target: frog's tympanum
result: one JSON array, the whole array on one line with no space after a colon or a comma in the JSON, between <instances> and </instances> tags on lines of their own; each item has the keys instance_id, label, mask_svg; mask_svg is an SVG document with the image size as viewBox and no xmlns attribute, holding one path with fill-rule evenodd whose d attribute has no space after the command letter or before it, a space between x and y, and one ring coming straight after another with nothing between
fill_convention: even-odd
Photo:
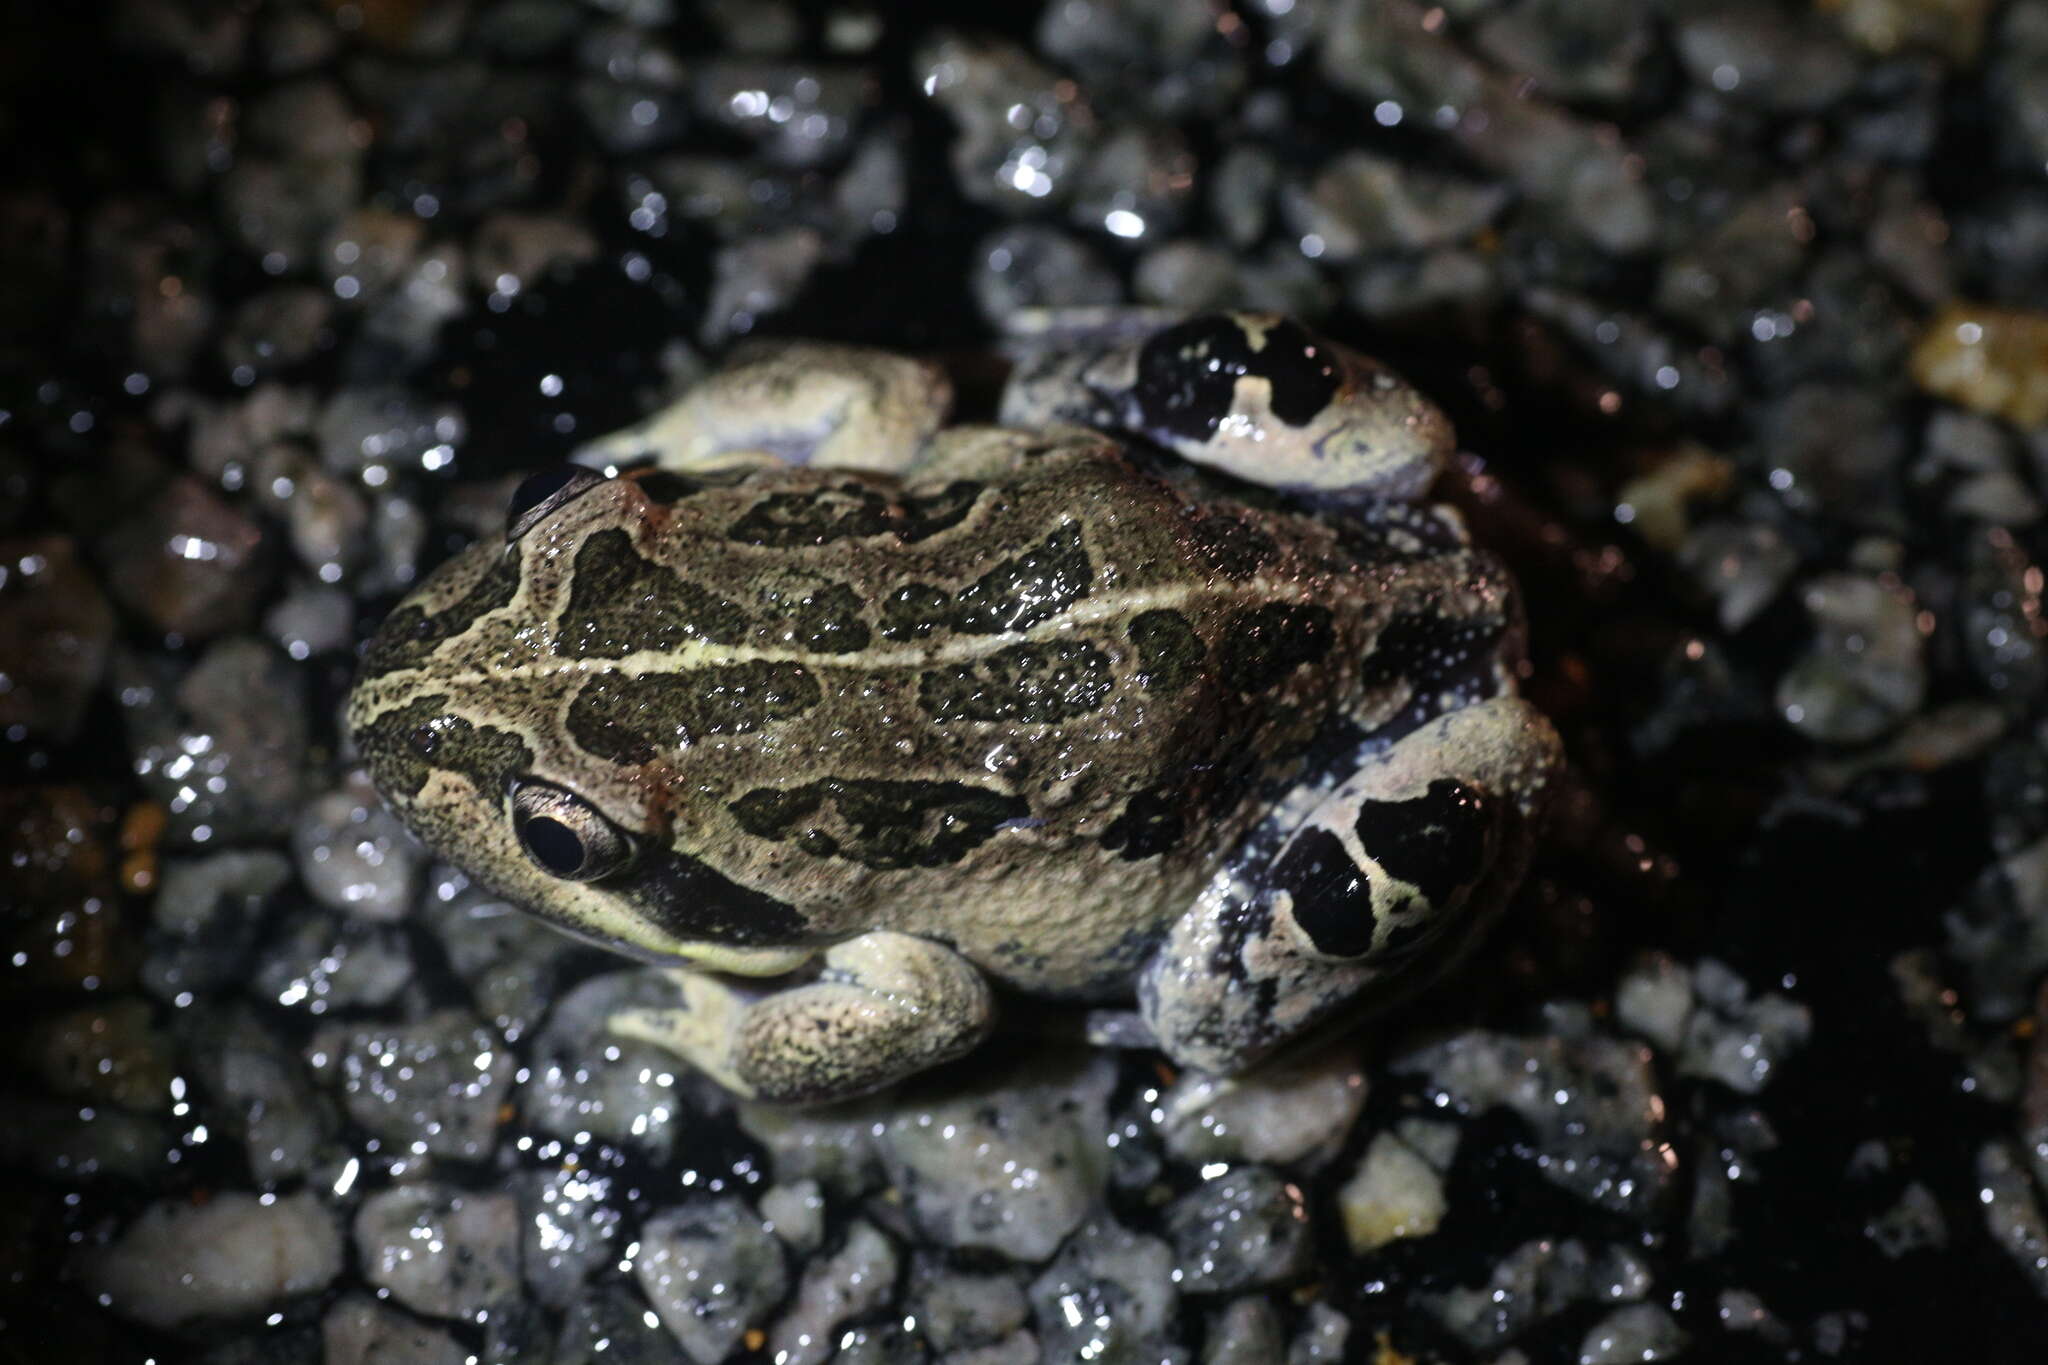
<instances>
[{"instance_id":1,"label":"frog's tympanum","mask_svg":"<svg viewBox=\"0 0 2048 1365\"><path fill-rule=\"evenodd\" d=\"M932 366L859 348L790 342L749 352L643 426L599 444L594 464L650 448L660 463L622 476L578 466L533 476L514 495L502 537L462 552L405 599L368 645L348 711L355 742L386 800L428 845L510 899L582 937L676 968L674 1006L619 1016L615 1029L669 1048L744 1095L813 1102L866 1092L972 1049L991 1029L999 995L1135 1007L1120 1032L1211 1072L1241 1071L1303 1032L1382 1003L1439 973L1494 918L1524 873L1559 747L1551 727L1513 692L1522 636L1512 581L1448 509L1419 502L1453 446L1443 415L1385 367L1278 317L1227 314L1049 348L1016 368L996 426L943 426L950 386Z\"/></svg>"}]
</instances>

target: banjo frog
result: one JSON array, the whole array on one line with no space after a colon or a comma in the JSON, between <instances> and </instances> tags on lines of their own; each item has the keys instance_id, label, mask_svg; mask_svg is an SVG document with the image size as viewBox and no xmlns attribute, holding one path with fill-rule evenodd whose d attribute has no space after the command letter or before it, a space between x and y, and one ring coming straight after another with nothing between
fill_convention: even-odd
<instances>
[{"instance_id":1,"label":"banjo frog","mask_svg":"<svg viewBox=\"0 0 2048 1365\"><path fill-rule=\"evenodd\" d=\"M1383 365L1277 316L1221 313L1041 347L1013 370L996 425L945 425L951 387L936 366L878 351L806 341L758 345L648 421L585 452L592 463L536 474L513 497L503 538L471 546L410 593L367 644L347 712L354 740L383 798L427 844L500 893L575 934L672 968L674 1005L620 1015L614 1030L661 1044L745 1096L810 1103L861 1094L968 1051L992 1028L999 996L1125 1007L1123 1034L1210 1072L1239 1072L1306 1031L1385 1002L1438 974L1495 918L1524 873L1560 752L1552 727L1514 692L1522 631L1512 580L1448 509L1421 501L1454 444L1446 418ZM619 474L622 457L646 453L658 463Z\"/></svg>"}]
</instances>

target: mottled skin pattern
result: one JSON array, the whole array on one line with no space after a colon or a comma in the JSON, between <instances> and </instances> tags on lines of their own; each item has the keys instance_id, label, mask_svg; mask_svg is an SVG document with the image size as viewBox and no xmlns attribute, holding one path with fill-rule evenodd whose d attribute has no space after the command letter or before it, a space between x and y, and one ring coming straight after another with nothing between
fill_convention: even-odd
<instances>
[{"instance_id":1,"label":"mottled skin pattern","mask_svg":"<svg viewBox=\"0 0 2048 1365\"><path fill-rule=\"evenodd\" d=\"M881 395L825 439L897 474L774 464L734 478L560 476L524 491L507 543L472 546L399 607L366 651L349 722L378 787L423 840L501 892L577 933L658 960L685 959L679 1007L620 1020L746 1093L801 1101L855 1094L964 1051L990 1026L989 985L1086 1002L1135 998L1154 1038L1180 1061L1226 1071L1455 954L1519 881L1556 740L1511 690L1520 637L1511 582L1448 512L1367 497L1341 519L1087 431L956 428L902 450L935 386L906 381L897 357L863 377L857 352L833 348L825 392ZM1371 488L1413 486L1449 443L1440 418L1401 425L1424 402L1403 385L1366 412ZM696 425L738 432L765 390L800 409L820 352L795 350L686 400ZM1268 426L1289 403L1329 427L1303 396L1338 392L1325 372L1265 387L1239 363L1223 391ZM1282 324L1231 321L1208 342L1182 333L1168 349L1196 362ZM1132 401L1170 426L1216 397L1200 374L1165 397ZM1306 345L1327 372L1384 374L1320 340ZM676 462L694 470L747 464L743 440ZM778 414L761 444L787 456L789 424ZM787 978L756 989L711 972Z\"/></svg>"}]
</instances>

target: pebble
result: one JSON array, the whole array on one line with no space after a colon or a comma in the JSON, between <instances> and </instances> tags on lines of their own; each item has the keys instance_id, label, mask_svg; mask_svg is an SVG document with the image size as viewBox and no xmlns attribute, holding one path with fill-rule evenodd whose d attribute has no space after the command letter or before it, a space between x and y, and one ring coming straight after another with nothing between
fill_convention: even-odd
<instances>
[{"instance_id":1,"label":"pebble","mask_svg":"<svg viewBox=\"0 0 2048 1365\"><path fill-rule=\"evenodd\" d=\"M1589 1330L1582 1342L1578 1358L1580 1365L1622 1365L1626 1362L1651 1362L1672 1359L1684 1353L1691 1340L1667 1310L1655 1304L1633 1304L1614 1311Z\"/></svg>"},{"instance_id":2,"label":"pebble","mask_svg":"<svg viewBox=\"0 0 2048 1365\"><path fill-rule=\"evenodd\" d=\"M166 1155L176 1141L168 1122L156 1116L131 1113L112 1106L92 1106L24 1094L11 1090L0 1092L0 1098L13 1121L0 1126L0 1163L51 1182L94 1181L108 1176L144 1185L158 1177L167 1163Z\"/></svg>"},{"instance_id":3,"label":"pebble","mask_svg":"<svg viewBox=\"0 0 2048 1365\"><path fill-rule=\"evenodd\" d=\"M292 849L301 882L316 900L333 909L379 922L397 922L409 913L418 888L423 852L417 841L385 807L359 770L341 786L314 797L302 807L292 829Z\"/></svg>"},{"instance_id":4,"label":"pebble","mask_svg":"<svg viewBox=\"0 0 2048 1365\"><path fill-rule=\"evenodd\" d=\"M909 1309L936 1350L950 1354L969 1348L991 1346L1011 1337L1029 1321L1030 1308L1019 1280L1013 1274L969 1272L955 1269L938 1256L926 1253L913 1257L909 1288Z\"/></svg>"},{"instance_id":5,"label":"pebble","mask_svg":"<svg viewBox=\"0 0 2048 1365\"><path fill-rule=\"evenodd\" d=\"M1107 1126L1107 1101L1117 1073L1113 1061L1100 1056L1081 1061L1039 1058L1035 1064L979 1084L965 1083L939 1098L913 1103L903 1097L885 1113L877 1146L891 1184L901 1191L906 1215L921 1234L945 1246L980 1249L1029 1263L1047 1259L1101 1201L1107 1176L1108 1154L1101 1137Z\"/></svg>"},{"instance_id":6,"label":"pebble","mask_svg":"<svg viewBox=\"0 0 2048 1365\"><path fill-rule=\"evenodd\" d=\"M308 285L292 285L267 290L248 299L232 315L220 344L222 365L237 383L300 366L334 341L334 334L329 325L335 299L331 291Z\"/></svg>"},{"instance_id":7,"label":"pebble","mask_svg":"<svg viewBox=\"0 0 2048 1365\"><path fill-rule=\"evenodd\" d=\"M303 662L319 654L328 654L349 648L354 644L357 606L350 594L338 588L300 584L263 615L263 632L295 662Z\"/></svg>"},{"instance_id":8,"label":"pebble","mask_svg":"<svg viewBox=\"0 0 2048 1365\"><path fill-rule=\"evenodd\" d=\"M1747 986L1731 971L1712 959L1704 959L1694 970L1695 995L1701 1005L1689 1017L1679 1065L1679 1073L1716 1079L1741 1094L1757 1094L1769 1083L1786 1059L1809 1041L1812 1029L1811 1011L1777 991L1749 1000Z\"/></svg>"},{"instance_id":9,"label":"pebble","mask_svg":"<svg viewBox=\"0 0 2048 1365\"><path fill-rule=\"evenodd\" d=\"M509 1193L466 1190L436 1182L398 1184L367 1197L357 1212L353 1226L357 1255L365 1279L409 1308L430 1316L470 1320L518 1293L520 1218L516 1198Z\"/></svg>"},{"instance_id":10,"label":"pebble","mask_svg":"<svg viewBox=\"0 0 2048 1365\"><path fill-rule=\"evenodd\" d=\"M1041 225L1025 224L994 232L977 246L969 286L985 319L999 325L1020 310L1038 308L1085 307L1121 298L1124 291L1116 274L1092 246L1069 233Z\"/></svg>"},{"instance_id":11,"label":"pebble","mask_svg":"<svg viewBox=\"0 0 2048 1365\"><path fill-rule=\"evenodd\" d=\"M234 979L262 921L265 906L289 881L292 865L283 855L267 849L166 859L161 867L156 896L151 907L151 930L141 974L142 985L160 999L172 1000L182 992L213 990Z\"/></svg>"},{"instance_id":12,"label":"pebble","mask_svg":"<svg viewBox=\"0 0 2048 1365\"><path fill-rule=\"evenodd\" d=\"M1510 190L1499 184L1477 183L1422 169L1364 151L1347 151L1325 163L1306 187L1288 185L1281 190L1281 206L1293 230L1318 242L1317 258L1341 264L1369 254L1424 250L1465 241L1493 220L1509 202Z\"/></svg>"},{"instance_id":13,"label":"pebble","mask_svg":"<svg viewBox=\"0 0 2048 1365\"><path fill-rule=\"evenodd\" d=\"M826 1204L821 1188L816 1181L802 1180L786 1185L776 1185L764 1191L759 1201L762 1214L774 1232L797 1254L806 1255L818 1249L824 1241Z\"/></svg>"},{"instance_id":14,"label":"pebble","mask_svg":"<svg viewBox=\"0 0 2048 1365\"><path fill-rule=\"evenodd\" d=\"M106 585L116 600L159 632L190 640L208 639L236 630L250 620L264 581L263 531L195 479L180 475L100 536L94 548L104 568Z\"/></svg>"},{"instance_id":15,"label":"pebble","mask_svg":"<svg viewBox=\"0 0 2048 1365\"><path fill-rule=\"evenodd\" d=\"M463 1010L442 1010L411 1024L331 1025L317 1032L307 1052L315 1074L331 1087L337 1087L350 1118L375 1135L414 1153L476 1161L490 1154L517 1063L502 1040Z\"/></svg>"},{"instance_id":16,"label":"pebble","mask_svg":"<svg viewBox=\"0 0 2048 1365\"><path fill-rule=\"evenodd\" d=\"M118 1313L159 1330L204 1317L225 1317L261 1310L326 1288L342 1271L342 1241L335 1217L310 1190L283 1198L226 1190L200 1206L181 1199L151 1204L108 1245L82 1249L74 1258L75 1272L92 1293L105 1297Z\"/></svg>"},{"instance_id":17,"label":"pebble","mask_svg":"<svg viewBox=\"0 0 2048 1365\"><path fill-rule=\"evenodd\" d=\"M1651 1209L1671 1181L1672 1173L1657 1151L1663 1133L1665 1106L1656 1091L1648 1048L1605 1036L1523 1038L1474 1030L1416 1049L1393 1061L1395 1071L1424 1073L1437 1096L1469 1113L1502 1104L1522 1118L1533 1131L1535 1161L1543 1177L1598 1206L1641 1216Z\"/></svg>"},{"instance_id":18,"label":"pebble","mask_svg":"<svg viewBox=\"0 0 2048 1365\"><path fill-rule=\"evenodd\" d=\"M341 1297L328 1309L321 1322L324 1365L468 1365L476 1357L442 1329L424 1323L363 1294L352 1292Z\"/></svg>"},{"instance_id":19,"label":"pebble","mask_svg":"<svg viewBox=\"0 0 2048 1365\"><path fill-rule=\"evenodd\" d=\"M176 1050L169 1036L154 1024L150 1004L140 998L102 1001L43 1016L10 1038L8 1052L28 1066L51 1093L90 1104L111 1104L143 1112L160 1113L172 1107L171 1083L176 1073Z\"/></svg>"},{"instance_id":20,"label":"pebble","mask_svg":"<svg viewBox=\"0 0 2048 1365\"><path fill-rule=\"evenodd\" d=\"M781 1302L789 1286L783 1249L760 1218L740 1199L731 1196L669 1208L650 1217L641 1230L634 1273L649 1303L688 1356L701 1365L714 1365L734 1351L749 1328L760 1326Z\"/></svg>"},{"instance_id":21,"label":"pebble","mask_svg":"<svg viewBox=\"0 0 2048 1365\"><path fill-rule=\"evenodd\" d=\"M913 77L921 91L949 115L956 130L949 159L958 188L968 199L1018 216L1064 200L1095 142L1095 117L1075 83L1041 65L1020 47L1003 40L942 31L926 39L912 54Z\"/></svg>"},{"instance_id":22,"label":"pebble","mask_svg":"<svg viewBox=\"0 0 2048 1365\"><path fill-rule=\"evenodd\" d=\"M1224 1293L1288 1281L1300 1276L1313 1261L1314 1247L1303 1192L1275 1172L1259 1167L1241 1167L1210 1178L1166 1207L1161 1228L1175 1249L1179 1288L1186 1294Z\"/></svg>"},{"instance_id":23,"label":"pebble","mask_svg":"<svg viewBox=\"0 0 2048 1365\"><path fill-rule=\"evenodd\" d=\"M1596 1250L1578 1239L1526 1241L1499 1260L1483 1285L1456 1288L1424 1297L1426 1307L1452 1335L1476 1353L1491 1354L1534 1327L1584 1301L1618 1302L1641 1297L1648 1285L1640 1263L1621 1247Z\"/></svg>"},{"instance_id":24,"label":"pebble","mask_svg":"<svg viewBox=\"0 0 2048 1365\"><path fill-rule=\"evenodd\" d=\"M1926 326L1910 357L1911 375L1924 391L1981 413L1999 417L2024 430L2048 426L2048 314L1967 302L1955 302L1942 309Z\"/></svg>"},{"instance_id":25,"label":"pebble","mask_svg":"<svg viewBox=\"0 0 2048 1365\"><path fill-rule=\"evenodd\" d=\"M865 1316L886 1305L894 1294L899 1267L898 1255L891 1241L864 1219L855 1219L847 1228L842 1247L834 1254L812 1261L804 1270L787 1313L775 1324L768 1338L768 1355L780 1365L820 1365L837 1355L837 1330L843 1323Z\"/></svg>"},{"instance_id":26,"label":"pebble","mask_svg":"<svg viewBox=\"0 0 2048 1365\"><path fill-rule=\"evenodd\" d=\"M311 1175L318 1164L330 1157L341 1126L331 1100L317 1091L302 1059L264 1026L260 1013L245 1004L189 1006L173 1020L185 1055L207 1101L212 1123L242 1144L251 1178L261 1187L272 1188Z\"/></svg>"},{"instance_id":27,"label":"pebble","mask_svg":"<svg viewBox=\"0 0 2048 1365\"><path fill-rule=\"evenodd\" d=\"M565 1310L547 1365L702 1365L694 1358L686 1354L658 1317L648 1311L647 1301L625 1283L604 1283L577 1297Z\"/></svg>"},{"instance_id":28,"label":"pebble","mask_svg":"<svg viewBox=\"0 0 2048 1365\"><path fill-rule=\"evenodd\" d=\"M1944 1249L1948 1243L1947 1223L1938 1200L1922 1182L1915 1181L1907 1185L1891 1208L1865 1225L1865 1233L1888 1259L1896 1259L1921 1249Z\"/></svg>"},{"instance_id":29,"label":"pebble","mask_svg":"<svg viewBox=\"0 0 2048 1365\"><path fill-rule=\"evenodd\" d=\"M1717 617L1723 629L1731 634L1742 630L1774 601L1800 566L1799 554L1777 529L1765 523L1714 519L1691 529L1678 549L1677 562L1701 589L1715 600Z\"/></svg>"},{"instance_id":30,"label":"pebble","mask_svg":"<svg viewBox=\"0 0 2048 1365\"><path fill-rule=\"evenodd\" d=\"M1855 55L1825 21L1815 15L1781 8L1759 0L1739 0L1696 9L1680 18L1673 36L1678 57L1695 84L1733 102L1778 112L1807 113L1826 108L1849 92L1860 70Z\"/></svg>"},{"instance_id":31,"label":"pebble","mask_svg":"<svg viewBox=\"0 0 2048 1365\"><path fill-rule=\"evenodd\" d=\"M579 1301L597 1268L616 1257L622 1213L613 1201L614 1176L573 1166L522 1171L512 1181L522 1222L520 1257L524 1282L540 1303L563 1310Z\"/></svg>"},{"instance_id":32,"label":"pebble","mask_svg":"<svg viewBox=\"0 0 2048 1365\"><path fill-rule=\"evenodd\" d=\"M1778 681L1775 700L1787 725L1810 738L1833 744L1862 744L1890 732L1923 704L1928 684L1919 609L1911 593L1895 582L1845 573L1819 575L1805 584L1800 597L1817 629L1810 649Z\"/></svg>"},{"instance_id":33,"label":"pebble","mask_svg":"<svg viewBox=\"0 0 2048 1365\"><path fill-rule=\"evenodd\" d=\"M1341 1047L1320 1050L1297 1062L1270 1066L1240 1077L1221 1078L1194 1071L1184 1072L1159 1100L1161 1132L1169 1152L1189 1165L1245 1161L1316 1168L1342 1147L1365 1102L1369 1087L1356 1052Z\"/></svg>"},{"instance_id":34,"label":"pebble","mask_svg":"<svg viewBox=\"0 0 2048 1365\"><path fill-rule=\"evenodd\" d=\"M1163 1241L1128 1229L1104 1216L1082 1226L1048 1268L1032 1283L1029 1293L1038 1335L1048 1360L1157 1360L1179 1349L1170 1338L1179 1308L1174 1282L1175 1252Z\"/></svg>"},{"instance_id":35,"label":"pebble","mask_svg":"<svg viewBox=\"0 0 2048 1365\"><path fill-rule=\"evenodd\" d=\"M1286 1360L1288 1365L1334 1365L1347 1359L1347 1351L1353 1324L1344 1313L1319 1300L1309 1304L1303 1323L1290 1344Z\"/></svg>"},{"instance_id":36,"label":"pebble","mask_svg":"<svg viewBox=\"0 0 2048 1365\"><path fill-rule=\"evenodd\" d=\"M1618 983L1614 997L1614 1011L1617 1022L1670 1054L1678 1051L1686 1037L1686 1024L1695 1004L1691 974L1666 954L1654 952L1642 955Z\"/></svg>"},{"instance_id":37,"label":"pebble","mask_svg":"<svg viewBox=\"0 0 2048 1365\"><path fill-rule=\"evenodd\" d=\"M1202 1365L1270 1365L1285 1358L1285 1344L1282 1325L1270 1295L1249 1294L1231 1300L1208 1317Z\"/></svg>"},{"instance_id":38,"label":"pebble","mask_svg":"<svg viewBox=\"0 0 2048 1365\"><path fill-rule=\"evenodd\" d=\"M74 739L105 673L115 624L112 608L79 554L76 542L65 535L0 538L0 658L7 661L0 691L0 733L31 734L61 744Z\"/></svg>"},{"instance_id":39,"label":"pebble","mask_svg":"<svg viewBox=\"0 0 2048 1365\"><path fill-rule=\"evenodd\" d=\"M258 950L250 983L257 995L280 1006L318 1017L333 1011L388 1005L415 978L414 954L400 929L355 916L343 916L302 908L282 915L267 942Z\"/></svg>"},{"instance_id":40,"label":"pebble","mask_svg":"<svg viewBox=\"0 0 2048 1365\"><path fill-rule=\"evenodd\" d=\"M1448 1207L1440 1171L1407 1143L1389 1132L1374 1137L1349 1180L1338 1190L1337 1203L1346 1240L1354 1253L1362 1256L1400 1239L1430 1236L1440 1224Z\"/></svg>"},{"instance_id":41,"label":"pebble","mask_svg":"<svg viewBox=\"0 0 2048 1365\"><path fill-rule=\"evenodd\" d=\"M658 1161L668 1162L699 1101L710 1093L710 1081L686 1082L687 1068L677 1059L648 1045L610 1036L606 1025L613 1015L631 1007L672 1004L672 990L654 973L627 971L606 973L586 980L561 996L540 1032L534 1035L528 1078L520 1085L518 1099L522 1120L536 1130L576 1145L595 1139L624 1143Z\"/></svg>"},{"instance_id":42,"label":"pebble","mask_svg":"<svg viewBox=\"0 0 2048 1365\"><path fill-rule=\"evenodd\" d=\"M735 336L752 332L759 319L787 307L796 297L824 256L823 238L809 227L797 227L720 247L713 257L711 287L697 340L712 348Z\"/></svg>"}]
</instances>

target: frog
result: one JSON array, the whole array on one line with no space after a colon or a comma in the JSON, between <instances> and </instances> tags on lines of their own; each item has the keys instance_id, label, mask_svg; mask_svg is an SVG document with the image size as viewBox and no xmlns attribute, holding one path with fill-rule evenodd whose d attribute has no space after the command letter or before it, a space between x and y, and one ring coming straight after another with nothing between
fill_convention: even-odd
<instances>
[{"instance_id":1,"label":"frog","mask_svg":"<svg viewBox=\"0 0 2048 1365\"><path fill-rule=\"evenodd\" d=\"M1287 317L1240 311L1060 334L1017 356L991 422L950 421L952 382L935 362L846 344L784 339L745 348L666 408L518 485L503 533L455 555L402 600L366 643L345 712L352 744L385 802L428 847L483 885L569 933L656 965L665 997L609 1021L760 1103L823 1104L868 1094L969 1054L1007 1018L1077 1010L1106 1042L1159 1049L1173 1064L1227 1077L1389 1008L1444 975L1501 916L1532 861L1562 758L1557 731L1518 691L1527 633L1513 577L1429 491L1457 447L1443 411L1390 367Z\"/></svg>"}]
</instances>

